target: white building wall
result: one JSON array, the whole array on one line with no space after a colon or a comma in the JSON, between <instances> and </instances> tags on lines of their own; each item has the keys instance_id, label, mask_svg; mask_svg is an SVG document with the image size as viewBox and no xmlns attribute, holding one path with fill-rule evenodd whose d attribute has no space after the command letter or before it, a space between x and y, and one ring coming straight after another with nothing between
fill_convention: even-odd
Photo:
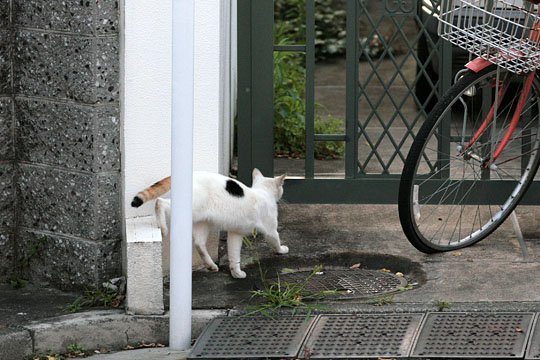
<instances>
[{"instance_id":1,"label":"white building wall","mask_svg":"<svg viewBox=\"0 0 540 360\"><path fill-rule=\"evenodd\" d=\"M204 0L195 2L195 56L194 73L195 77L194 98L194 170L203 170L215 172L220 172L220 131L221 127L220 122L221 118L220 95L221 89L220 85L221 59L221 15L221 9L220 0Z\"/></svg>"},{"instance_id":2,"label":"white building wall","mask_svg":"<svg viewBox=\"0 0 540 360\"><path fill-rule=\"evenodd\" d=\"M124 209L126 218L153 215L153 205L146 205L136 209L130 206L131 199L140 190L170 174L170 150L171 80L171 0L124 0L123 51L123 155L124 190ZM231 109L222 107L224 102L230 103L230 76L225 74L230 68L230 38L223 35L222 30L229 28L230 14L230 0L197 0L195 4L195 38L194 133L194 170L204 170L223 173L228 172L231 143Z\"/></svg>"},{"instance_id":3,"label":"white building wall","mask_svg":"<svg viewBox=\"0 0 540 360\"><path fill-rule=\"evenodd\" d=\"M130 244L143 242L147 238L149 242L162 240L154 220L154 204L146 204L138 208L132 208L130 204L136 193L160 179L169 175L171 171L171 139L172 11L172 0L122 0L122 72L121 76L122 92L122 120L123 126L122 147L124 214L126 220L124 260L130 251ZM195 4L194 105L194 147L193 162L194 170L204 170L226 174L229 170L232 139L231 126L234 110L231 98L232 89L231 80L237 70L231 70L231 40L235 41L236 34L231 39L231 0L197 0ZM167 274L169 261L169 244L163 243L163 269ZM217 238L213 237L209 244L211 254L217 255ZM194 266L199 266L200 260L195 255ZM128 268L125 260L123 268Z\"/></svg>"},{"instance_id":4,"label":"white building wall","mask_svg":"<svg viewBox=\"0 0 540 360\"><path fill-rule=\"evenodd\" d=\"M126 218L152 214L153 208L146 205L136 210L130 206L131 199L141 189L170 174L170 154L171 82L171 41L172 1L154 0L135 1L125 0L123 6L124 11L123 42L122 106L123 140L124 208Z\"/></svg>"}]
</instances>

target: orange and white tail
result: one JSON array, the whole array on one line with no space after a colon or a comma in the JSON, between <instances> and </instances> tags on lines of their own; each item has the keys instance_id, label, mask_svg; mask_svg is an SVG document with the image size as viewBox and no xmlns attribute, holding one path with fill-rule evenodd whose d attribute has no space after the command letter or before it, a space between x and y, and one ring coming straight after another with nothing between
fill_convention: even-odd
<instances>
[{"instance_id":1,"label":"orange and white tail","mask_svg":"<svg viewBox=\"0 0 540 360\"><path fill-rule=\"evenodd\" d=\"M131 203L131 207L139 207L143 204L151 200L155 199L171 190L171 177L169 176L155 183L149 187L139 192L133 199Z\"/></svg>"}]
</instances>

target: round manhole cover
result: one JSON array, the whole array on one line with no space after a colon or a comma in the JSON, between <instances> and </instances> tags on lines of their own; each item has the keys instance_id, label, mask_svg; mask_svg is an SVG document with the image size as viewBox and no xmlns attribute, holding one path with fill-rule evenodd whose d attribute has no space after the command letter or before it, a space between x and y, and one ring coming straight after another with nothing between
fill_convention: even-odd
<instances>
[{"instance_id":1,"label":"round manhole cover","mask_svg":"<svg viewBox=\"0 0 540 360\"><path fill-rule=\"evenodd\" d=\"M311 293L316 294L324 294L324 298L339 299L350 299L371 297L395 292L407 286L407 281L404 277L377 270L361 269L344 269L338 270L332 269L328 270L324 270L311 276L312 271L298 271L279 275L280 278L268 279L269 283L277 282L284 283L306 283L305 289Z\"/></svg>"}]
</instances>

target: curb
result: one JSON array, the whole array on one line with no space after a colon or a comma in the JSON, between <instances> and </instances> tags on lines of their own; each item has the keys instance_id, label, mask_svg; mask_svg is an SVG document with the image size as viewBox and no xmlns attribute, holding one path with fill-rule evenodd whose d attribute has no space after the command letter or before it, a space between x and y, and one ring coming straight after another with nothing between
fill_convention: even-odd
<instances>
[{"instance_id":1,"label":"curb","mask_svg":"<svg viewBox=\"0 0 540 360\"><path fill-rule=\"evenodd\" d=\"M150 348L146 349L140 349L136 350L122 351L114 353L98 355L94 355L84 360L155 360L186 360L190 354L190 350L182 351L178 351L167 348Z\"/></svg>"},{"instance_id":2,"label":"curb","mask_svg":"<svg viewBox=\"0 0 540 360\"><path fill-rule=\"evenodd\" d=\"M101 310L65 315L23 325L19 327L0 331L0 360L22 359L30 355L52 352L57 353L65 353L67 348L71 344L77 344L86 349L92 349L123 350L127 345L136 346L142 343L155 343L168 344L169 330L169 315L129 315L120 310ZM224 316L228 315L228 310L192 310L192 337L196 339L209 321L219 316Z\"/></svg>"}]
</instances>

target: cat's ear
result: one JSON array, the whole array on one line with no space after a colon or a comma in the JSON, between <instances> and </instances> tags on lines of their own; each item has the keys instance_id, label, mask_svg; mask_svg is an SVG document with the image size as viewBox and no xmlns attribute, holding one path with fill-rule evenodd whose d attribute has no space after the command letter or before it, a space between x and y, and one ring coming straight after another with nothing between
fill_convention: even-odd
<instances>
[{"instance_id":1,"label":"cat's ear","mask_svg":"<svg viewBox=\"0 0 540 360\"><path fill-rule=\"evenodd\" d=\"M286 174L284 174L275 178L276 182L277 185L279 186L283 186L286 176Z\"/></svg>"},{"instance_id":2,"label":"cat's ear","mask_svg":"<svg viewBox=\"0 0 540 360\"><path fill-rule=\"evenodd\" d=\"M253 182L256 178L263 177L264 177L262 173L256 168L254 168L252 174L252 178Z\"/></svg>"}]
</instances>

